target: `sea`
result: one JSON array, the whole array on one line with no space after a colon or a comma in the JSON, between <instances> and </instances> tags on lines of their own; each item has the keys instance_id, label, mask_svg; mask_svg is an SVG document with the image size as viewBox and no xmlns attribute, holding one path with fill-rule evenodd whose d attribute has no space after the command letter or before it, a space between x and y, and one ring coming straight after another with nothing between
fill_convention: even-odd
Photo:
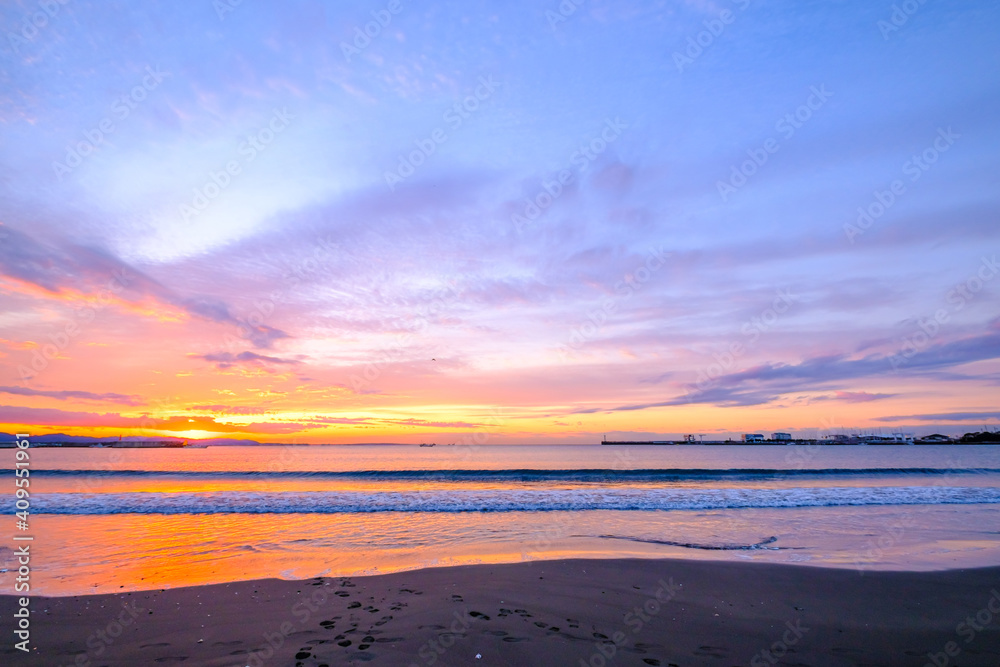
<instances>
[{"instance_id":1,"label":"sea","mask_svg":"<svg viewBox=\"0 0 1000 667\"><path fill-rule=\"evenodd\" d=\"M32 448L28 530L15 530L12 449L0 454L9 488L9 535L31 536L31 594L56 596L162 588L252 579L363 575L452 565L571 558L669 558L765 562L853 569L861 576L873 570L922 571L1000 565L1000 446L677 445L673 446L467 445L218 446L180 449ZM13 593L18 567L15 550L26 541L0 540L0 592Z\"/></svg>"}]
</instances>

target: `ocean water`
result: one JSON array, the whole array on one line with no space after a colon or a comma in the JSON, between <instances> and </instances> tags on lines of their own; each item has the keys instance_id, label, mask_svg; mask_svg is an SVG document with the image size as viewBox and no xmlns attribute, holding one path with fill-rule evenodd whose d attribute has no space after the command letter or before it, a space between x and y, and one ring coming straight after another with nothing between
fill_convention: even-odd
<instances>
[{"instance_id":1,"label":"ocean water","mask_svg":"<svg viewBox=\"0 0 1000 667\"><path fill-rule=\"evenodd\" d=\"M204 449L34 449L31 453L31 517L33 594L60 595L167 587L266 577L298 578L368 574L451 564L508 562L569 557L620 557L752 560L856 569L860 576L872 569L927 570L1000 564L1000 446L475 446L360 445L320 447L212 447ZM16 568L13 541L0 546L0 591L12 593ZM13 499L13 473L7 472L7 497Z\"/></svg>"}]
</instances>

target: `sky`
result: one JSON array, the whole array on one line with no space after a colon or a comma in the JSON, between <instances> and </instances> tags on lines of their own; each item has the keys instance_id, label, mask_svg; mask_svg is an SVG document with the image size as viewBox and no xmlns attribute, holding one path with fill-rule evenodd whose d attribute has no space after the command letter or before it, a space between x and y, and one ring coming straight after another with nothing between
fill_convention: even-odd
<instances>
[{"instance_id":1,"label":"sky","mask_svg":"<svg viewBox=\"0 0 1000 667\"><path fill-rule=\"evenodd\" d=\"M611 439L785 431L806 437L853 429L958 434L1000 424L1000 5L979 2L730 0L506 2L300 1L95 2L22 0L0 6L0 428L11 433L246 439L286 443L416 442L579 443Z\"/></svg>"}]
</instances>

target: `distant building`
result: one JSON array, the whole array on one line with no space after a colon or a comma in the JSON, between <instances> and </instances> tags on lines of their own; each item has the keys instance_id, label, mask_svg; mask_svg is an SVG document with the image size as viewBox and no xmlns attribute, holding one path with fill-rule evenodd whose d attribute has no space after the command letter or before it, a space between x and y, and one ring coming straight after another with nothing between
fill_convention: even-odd
<instances>
[{"instance_id":1,"label":"distant building","mask_svg":"<svg viewBox=\"0 0 1000 667\"><path fill-rule=\"evenodd\" d=\"M891 435L875 434L860 435L859 439L860 443L869 445L890 444L913 444L913 439L910 434L902 433L892 433Z\"/></svg>"},{"instance_id":2,"label":"distant building","mask_svg":"<svg viewBox=\"0 0 1000 667\"><path fill-rule=\"evenodd\" d=\"M776 432L771 434L771 440L776 441L791 441L792 439L791 434L787 433L780 432Z\"/></svg>"},{"instance_id":3,"label":"distant building","mask_svg":"<svg viewBox=\"0 0 1000 667\"><path fill-rule=\"evenodd\" d=\"M948 443L952 442L952 438L948 436L940 434L931 434L920 438L920 441L924 442L933 443Z\"/></svg>"},{"instance_id":4,"label":"distant building","mask_svg":"<svg viewBox=\"0 0 1000 667\"><path fill-rule=\"evenodd\" d=\"M755 442L760 443L764 442L764 438L763 434L755 433L747 433L743 435L743 441L747 443Z\"/></svg>"}]
</instances>

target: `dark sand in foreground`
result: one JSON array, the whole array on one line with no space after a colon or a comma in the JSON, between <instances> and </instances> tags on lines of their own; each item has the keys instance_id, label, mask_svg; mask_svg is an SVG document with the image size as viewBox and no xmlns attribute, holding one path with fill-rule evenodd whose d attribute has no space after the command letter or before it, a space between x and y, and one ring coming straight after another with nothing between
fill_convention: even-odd
<instances>
[{"instance_id":1,"label":"dark sand in foreground","mask_svg":"<svg viewBox=\"0 0 1000 667\"><path fill-rule=\"evenodd\" d=\"M1000 568L924 573L893 573L754 564L664 560L567 560L430 569L369 577L327 578L297 581L268 580L126 594L32 599L32 650L30 657L13 649L10 629L15 598L0 597L6 637L0 651L0 663L14 665L305 665L520 665L682 665L926 665L933 653L938 665L1000 665L1000 613L1000 577Z\"/></svg>"}]
</instances>

